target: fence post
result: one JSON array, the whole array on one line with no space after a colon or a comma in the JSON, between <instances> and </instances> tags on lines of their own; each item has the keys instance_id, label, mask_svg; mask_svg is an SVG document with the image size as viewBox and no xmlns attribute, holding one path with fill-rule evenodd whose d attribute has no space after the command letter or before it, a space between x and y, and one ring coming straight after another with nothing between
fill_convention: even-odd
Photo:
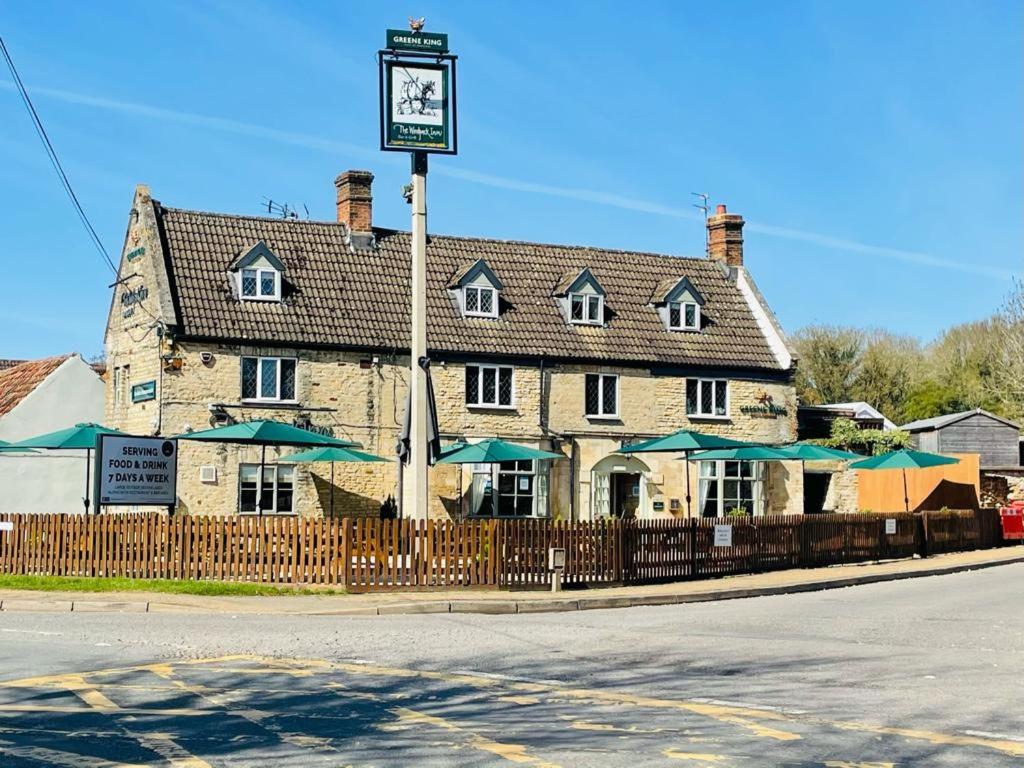
<instances>
[{"instance_id":1,"label":"fence post","mask_svg":"<svg viewBox=\"0 0 1024 768\"><path fill-rule=\"evenodd\" d=\"M698 521L697 517L691 517L689 523L688 535L690 552L690 577L696 579L698 576L697 541Z\"/></svg>"}]
</instances>

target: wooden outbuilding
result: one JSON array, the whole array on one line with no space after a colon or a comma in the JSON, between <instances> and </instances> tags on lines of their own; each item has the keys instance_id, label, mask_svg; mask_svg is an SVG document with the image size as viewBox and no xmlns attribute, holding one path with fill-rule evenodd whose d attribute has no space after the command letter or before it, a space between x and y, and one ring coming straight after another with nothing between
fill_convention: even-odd
<instances>
[{"instance_id":1,"label":"wooden outbuilding","mask_svg":"<svg viewBox=\"0 0 1024 768\"><path fill-rule=\"evenodd\" d=\"M944 454L961 453L976 453L980 455L981 468L998 468L1016 467L1020 465L1020 426L1013 422L981 409L968 411L915 421L900 427L910 433L914 447L920 450Z\"/></svg>"}]
</instances>

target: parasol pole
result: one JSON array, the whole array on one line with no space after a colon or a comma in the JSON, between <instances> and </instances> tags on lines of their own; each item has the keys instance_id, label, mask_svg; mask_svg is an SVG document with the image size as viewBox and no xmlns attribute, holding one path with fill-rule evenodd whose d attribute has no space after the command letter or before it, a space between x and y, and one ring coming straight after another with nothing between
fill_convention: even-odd
<instances>
[{"instance_id":1,"label":"parasol pole","mask_svg":"<svg viewBox=\"0 0 1024 768\"><path fill-rule=\"evenodd\" d=\"M330 490L330 511L329 516L333 517L334 505L335 482L334 479L334 463L333 459L330 463L330 471L331 469L330 478L331 487Z\"/></svg>"},{"instance_id":2,"label":"parasol pole","mask_svg":"<svg viewBox=\"0 0 1024 768\"><path fill-rule=\"evenodd\" d=\"M688 518L692 518L691 491L691 486L689 462L690 450L684 450L684 468L686 479L686 496L687 512Z\"/></svg>"},{"instance_id":3,"label":"parasol pole","mask_svg":"<svg viewBox=\"0 0 1024 768\"><path fill-rule=\"evenodd\" d=\"M85 481L85 494L83 500L85 514L89 514L90 508L89 488L90 482L90 465L91 449L87 448L86 451L86 461L85 468L86 466Z\"/></svg>"},{"instance_id":4,"label":"parasol pole","mask_svg":"<svg viewBox=\"0 0 1024 768\"><path fill-rule=\"evenodd\" d=\"M258 517L262 517L263 512L262 507L262 499L264 476L265 462L266 444L264 443L261 447L261 457L259 475L257 489L257 497L256 508Z\"/></svg>"},{"instance_id":5,"label":"parasol pole","mask_svg":"<svg viewBox=\"0 0 1024 768\"><path fill-rule=\"evenodd\" d=\"M909 514L909 496L907 486L906 470L904 467L902 470L905 501L905 509Z\"/></svg>"}]
</instances>

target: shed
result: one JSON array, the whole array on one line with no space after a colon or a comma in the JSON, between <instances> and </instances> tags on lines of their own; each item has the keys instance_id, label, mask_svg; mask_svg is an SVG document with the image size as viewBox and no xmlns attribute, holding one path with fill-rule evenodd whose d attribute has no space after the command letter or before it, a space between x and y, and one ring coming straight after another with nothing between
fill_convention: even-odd
<instances>
[{"instance_id":1,"label":"shed","mask_svg":"<svg viewBox=\"0 0 1024 768\"><path fill-rule=\"evenodd\" d=\"M914 447L920 450L946 454L955 453L979 453L981 467L1020 467L1020 427L1015 423L981 409L968 411L915 421L904 425L900 428L910 433Z\"/></svg>"}]
</instances>

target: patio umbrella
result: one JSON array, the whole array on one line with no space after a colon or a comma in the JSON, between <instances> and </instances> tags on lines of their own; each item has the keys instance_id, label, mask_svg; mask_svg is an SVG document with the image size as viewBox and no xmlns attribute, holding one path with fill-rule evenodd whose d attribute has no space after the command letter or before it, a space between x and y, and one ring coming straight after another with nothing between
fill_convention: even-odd
<instances>
[{"instance_id":1,"label":"patio umbrella","mask_svg":"<svg viewBox=\"0 0 1024 768\"><path fill-rule=\"evenodd\" d=\"M908 449L902 449L853 462L848 466L852 469L874 470L895 469L901 469L903 473L903 480L906 512L909 512L909 499L907 487L906 470L932 467L959 463L960 459L936 454Z\"/></svg>"},{"instance_id":2,"label":"patio umbrella","mask_svg":"<svg viewBox=\"0 0 1024 768\"><path fill-rule=\"evenodd\" d=\"M645 452L682 452L685 463L687 516L692 515L689 463L690 454L696 451L725 448L732 448L752 445L742 441L686 430L680 430L671 434L643 441L622 447L618 452L627 454Z\"/></svg>"},{"instance_id":3,"label":"patio umbrella","mask_svg":"<svg viewBox=\"0 0 1024 768\"><path fill-rule=\"evenodd\" d=\"M442 451L438 464L450 463L455 464L478 463L498 463L506 461L545 459L561 459L565 458L562 454L550 452L519 445L496 439L490 439L471 444L457 444L446 451Z\"/></svg>"},{"instance_id":4,"label":"patio umbrella","mask_svg":"<svg viewBox=\"0 0 1024 768\"><path fill-rule=\"evenodd\" d=\"M85 493L83 497L84 508L87 513L90 506L89 490L90 484L90 459L99 435L109 435L128 436L124 433L93 423L79 423L72 427L26 439L4 446L5 453L14 450L38 448L52 450L86 450Z\"/></svg>"},{"instance_id":5,"label":"patio umbrella","mask_svg":"<svg viewBox=\"0 0 1024 768\"><path fill-rule=\"evenodd\" d=\"M806 461L827 461L861 459L862 455L846 451L804 442L799 442L790 445L776 446L775 450L785 454L792 459L800 459Z\"/></svg>"},{"instance_id":6,"label":"patio umbrella","mask_svg":"<svg viewBox=\"0 0 1024 768\"><path fill-rule=\"evenodd\" d=\"M733 448L725 448L700 452L695 454L692 458L697 461L714 460L737 461L769 461L800 460L783 452L778 449L765 446L749 445Z\"/></svg>"},{"instance_id":7,"label":"patio umbrella","mask_svg":"<svg viewBox=\"0 0 1024 768\"><path fill-rule=\"evenodd\" d=\"M259 474L257 498L257 515L262 515L262 489L266 450L267 446L315 447L330 446L343 448L354 447L355 443L318 434L284 423L268 420L255 420L212 429L178 435L174 439L261 446L261 458Z\"/></svg>"},{"instance_id":8,"label":"patio umbrella","mask_svg":"<svg viewBox=\"0 0 1024 768\"><path fill-rule=\"evenodd\" d=\"M330 446L325 446L304 451L281 458L281 461L290 462L330 462L331 473L330 478L330 508L333 515L334 503L334 462L387 462L387 459L372 454L359 451L349 448Z\"/></svg>"},{"instance_id":9,"label":"patio umbrella","mask_svg":"<svg viewBox=\"0 0 1024 768\"><path fill-rule=\"evenodd\" d=\"M36 453L34 450L21 448L17 446L13 446L8 442L0 440L0 453L8 452L9 453Z\"/></svg>"}]
</instances>

